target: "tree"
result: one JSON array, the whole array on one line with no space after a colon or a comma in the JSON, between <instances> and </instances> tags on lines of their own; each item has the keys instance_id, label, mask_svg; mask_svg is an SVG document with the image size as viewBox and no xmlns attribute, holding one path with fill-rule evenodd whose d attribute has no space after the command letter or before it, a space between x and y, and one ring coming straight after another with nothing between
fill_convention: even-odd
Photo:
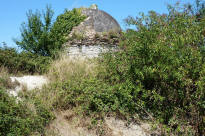
<instances>
[{"instance_id":1,"label":"tree","mask_svg":"<svg viewBox=\"0 0 205 136\"><path fill-rule=\"evenodd\" d=\"M205 1L203 0L195 0L195 3L193 4L189 4L185 5L187 6L187 10L188 9L191 11L192 15L197 17L198 21L202 21L200 20L203 19L205 16Z\"/></svg>"},{"instance_id":2,"label":"tree","mask_svg":"<svg viewBox=\"0 0 205 136\"><path fill-rule=\"evenodd\" d=\"M54 50L55 48L52 43L52 42L49 37L51 28L52 28L52 20L54 13L54 12L49 5L48 7L47 5L45 13L44 10L42 13L37 10L36 11L34 14L32 10L30 10L28 11L26 15L27 15L27 22L24 22L21 26L21 39L19 40L14 40L17 45L24 50L36 54L44 56L51 56L51 50Z\"/></svg>"},{"instance_id":3,"label":"tree","mask_svg":"<svg viewBox=\"0 0 205 136\"><path fill-rule=\"evenodd\" d=\"M41 13L37 10L34 14L31 9L27 14L27 22L24 22L21 27L21 39L19 40L14 40L19 47L26 51L39 55L46 56L50 56L54 57L55 56L55 52L61 49L63 44L68 40L68 36L72 29L74 27L80 24L86 17L82 15L81 14L81 9L74 9L70 11L66 10L65 9L64 13L59 15L55 21L55 22L52 21L53 15L54 13L50 6L47 6L46 11L46 12Z\"/></svg>"},{"instance_id":4,"label":"tree","mask_svg":"<svg viewBox=\"0 0 205 136\"><path fill-rule=\"evenodd\" d=\"M85 16L81 14L81 9L78 9L74 8L74 9L69 11L69 10L66 9L63 14L60 14L57 18L53 25L51 30L51 34L50 37L55 45L56 48L60 49L65 42L68 41L68 36L70 32L71 32L73 27L77 26L86 18Z\"/></svg>"}]
</instances>

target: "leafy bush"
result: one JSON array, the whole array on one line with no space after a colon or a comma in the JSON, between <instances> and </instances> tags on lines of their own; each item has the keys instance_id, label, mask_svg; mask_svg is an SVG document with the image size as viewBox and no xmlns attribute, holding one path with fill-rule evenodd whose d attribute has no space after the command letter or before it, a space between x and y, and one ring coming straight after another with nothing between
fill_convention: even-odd
<instances>
[{"instance_id":1,"label":"leafy bush","mask_svg":"<svg viewBox=\"0 0 205 136\"><path fill-rule=\"evenodd\" d=\"M99 63L94 67L89 67L90 63L79 61L74 61L70 64L69 61L59 61L58 59L56 64L51 66L51 71L50 76L53 81L49 87L40 93L34 93L30 95L38 98L46 98L48 105L63 109L76 108L84 113L84 115L102 115L109 113L115 113L125 117L132 117L138 114L144 116L147 114L160 123L164 124L161 131L166 135L170 135L170 133L177 135L201 135L204 131L204 124L205 98L204 94L205 84L204 43L203 33L204 29L197 21L195 17L184 11L180 11L170 6L170 11L168 15L161 15L151 11L148 16L143 15L138 19L129 18L127 23L135 24L138 30L130 30L125 33L122 39L120 48L118 52L106 54L103 59L99 59Z\"/></svg>"},{"instance_id":2,"label":"leafy bush","mask_svg":"<svg viewBox=\"0 0 205 136\"><path fill-rule=\"evenodd\" d=\"M122 51L116 53L107 57L104 61L107 68L104 77L113 86L119 85L116 91L120 94L125 91L122 96L129 113L138 113L141 107L148 111L161 122L171 127L173 132L175 131L177 135L193 135L195 134L202 135L204 131L204 127L205 95L204 91L205 87L205 76L204 49L204 38L203 34L204 28L197 21L196 17L190 15L187 9L183 11L178 10L178 8L169 6L169 14L160 15L152 11L146 17L143 13L141 17L135 19L130 17L126 20L128 24L135 25L137 29L136 31L128 31L124 36L126 39L121 42L122 47Z\"/></svg>"},{"instance_id":3,"label":"leafy bush","mask_svg":"<svg viewBox=\"0 0 205 136\"><path fill-rule=\"evenodd\" d=\"M19 72L24 73L32 73L30 74L37 73L42 73L46 72L49 66L50 60L50 58L49 57L39 56L29 52L20 52L19 54L15 48L2 47L4 48L0 48L0 65L5 67L7 68L9 73L15 73Z\"/></svg>"},{"instance_id":4,"label":"leafy bush","mask_svg":"<svg viewBox=\"0 0 205 136\"><path fill-rule=\"evenodd\" d=\"M29 107L28 103L19 101L17 103L15 98L8 96L8 95L1 87L0 90L0 135L3 136L27 136L33 133L37 132L43 134L44 132L44 128L49 122L53 117L53 116L49 111L49 110L44 107L40 102L41 101L34 101L35 109L31 110L31 107Z\"/></svg>"},{"instance_id":5,"label":"leafy bush","mask_svg":"<svg viewBox=\"0 0 205 136\"><path fill-rule=\"evenodd\" d=\"M51 31L51 37L52 41L56 47L60 49L62 46L69 38L68 36L71 31L73 27L77 26L86 18L85 16L81 14L81 9L74 9L70 11L69 10L65 10L63 14L59 15L54 23L52 28Z\"/></svg>"},{"instance_id":6,"label":"leafy bush","mask_svg":"<svg viewBox=\"0 0 205 136\"><path fill-rule=\"evenodd\" d=\"M37 10L34 14L31 9L27 14L27 22L24 22L21 27L21 39L19 40L15 40L16 44L24 50L38 55L45 56L50 56L55 57L55 53L62 48L62 45L69 39L66 39L66 38L74 26L76 26L80 24L85 18L85 16L82 16L80 10L74 9L71 11L66 10L63 14L59 15L54 23L52 21L53 15L54 13L51 7L47 6L46 11L42 13L41 13Z\"/></svg>"}]
</instances>

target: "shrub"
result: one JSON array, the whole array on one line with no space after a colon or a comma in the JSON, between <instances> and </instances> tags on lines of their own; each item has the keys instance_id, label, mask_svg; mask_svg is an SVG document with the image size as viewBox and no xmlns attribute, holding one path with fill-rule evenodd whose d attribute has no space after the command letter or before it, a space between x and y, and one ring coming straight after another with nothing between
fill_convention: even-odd
<instances>
[{"instance_id":1,"label":"shrub","mask_svg":"<svg viewBox=\"0 0 205 136\"><path fill-rule=\"evenodd\" d=\"M69 39L69 34L72 30L73 27L77 26L86 18L85 16L81 14L81 9L74 9L70 11L69 10L65 10L64 13L59 15L54 23L52 28L51 31L51 37L52 41L56 47L60 49L65 42Z\"/></svg>"},{"instance_id":2,"label":"shrub","mask_svg":"<svg viewBox=\"0 0 205 136\"><path fill-rule=\"evenodd\" d=\"M174 7L169 6L169 14L161 15L151 11L148 16L143 15L135 19L131 17L127 18L127 23L136 26L137 30L135 31L129 31L124 35L125 39L121 43L122 50L112 55L108 55L105 59L106 73L104 73L104 79L114 86L119 85L116 89L120 95L121 91L125 91L122 96L129 113L139 113L139 107L141 107L148 111L161 122L169 126L172 132L178 135L202 135L204 131L204 121L205 99L204 92L205 86L204 82L205 76L205 72L204 53L202 49L204 48L204 38L202 34L204 29L197 21L196 16L191 16L187 10L181 11Z\"/></svg>"},{"instance_id":3,"label":"shrub","mask_svg":"<svg viewBox=\"0 0 205 136\"><path fill-rule=\"evenodd\" d=\"M41 101L34 101L35 109L36 110L32 111L26 102L18 101L18 103L17 103L15 98L8 96L8 95L1 87L0 89L0 135L3 136L27 136L33 133L38 132L41 134L45 133L44 132L44 128L49 122L53 117L53 116L49 111L49 110L44 107L40 102Z\"/></svg>"},{"instance_id":4,"label":"shrub","mask_svg":"<svg viewBox=\"0 0 205 136\"><path fill-rule=\"evenodd\" d=\"M19 53L15 48L2 47L4 48L0 48L0 65L5 67L7 68L9 73L19 73L17 72L24 73L32 73L30 74L38 73L42 73L46 72L49 66L50 60L50 58L49 57L39 56L29 52L24 52L24 51Z\"/></svg>"}]
</instances>

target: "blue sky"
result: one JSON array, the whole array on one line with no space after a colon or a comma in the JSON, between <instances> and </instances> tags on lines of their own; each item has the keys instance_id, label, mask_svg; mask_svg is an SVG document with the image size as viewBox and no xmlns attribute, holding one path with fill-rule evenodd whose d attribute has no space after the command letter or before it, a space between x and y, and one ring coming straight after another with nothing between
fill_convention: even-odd
<instances>
[{"instance_id":1,"label":"blue sky","mask_svg":"<svg viewBox=\"0 0 205 136\"><path fill-rule=\"evenodd\" d=\"M55 17L63 12L65 8L70 9L83 6L88 7L92 4L97 4L99 8L99 9L103 10L107 12L111 15L118 21L121 26L121 27L125 29L126 27L123 22L123 18L124 19L129 15L133 16L137 16L139 12L143 12L147 13L148 11L153 10L159 13L167 13L167 10L166 5L176 3L178 0L1 0L0 7L0 43L2 42L6 42L9 46L14 47L16 46L12 39L13 38L19 38L20 34L20 30L19 30L22 22L27 20L26 19L26 12L30 9L34 10L35 11L36 9L41 10L45 9L46 5L50 4L55 12ZM180 0L181 2L183 3L192 2L195 0Z\"/></svg>"}]
</instances>

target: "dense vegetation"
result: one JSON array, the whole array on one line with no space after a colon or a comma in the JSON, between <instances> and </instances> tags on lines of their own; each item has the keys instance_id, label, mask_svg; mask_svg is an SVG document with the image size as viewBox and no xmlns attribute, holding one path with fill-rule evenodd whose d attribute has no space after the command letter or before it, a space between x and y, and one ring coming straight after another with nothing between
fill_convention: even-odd
<instances>
[{"instance_id":1,"label":"dense vegetation","mask_svg":"<svg viewBox=\"0 0 205 136\"><path fill-rule=\"evenodd\" d=\"M23 97L22 100L16 100L16 98L12 97L7 94L5 90L13 88L19 83L11 83L9 78L10 74L42 74L47 72L51 62L54 59L56 59L56 55L58 51L62 49L62 44L66 42L66 37L70 32L74 26L78 25L78 24L86 18L80 14L80 11L75 9L71 11L66 10L63 14L59 15L54 23L52 22L53 12L50 7L47 7L46 12L41 13L37 10L34 14L31 10L27 14L27 22L22 24L21 31L21 40L15 40L16 44L23 50L19 51L15 48L11 48L4 46L0 48L0 136L17 136L40 135L45 135L44 128L54 117L50 109L44 105L42 99L35 99Z\"/></svg>"},{"instance_id":2,"label":"dense vegetation","mask_svg":"<svg viewBox=\"0 0 205 136\"><path fill-rule=\"evenodd\" d=\"M41 96L37 95L37 97L54 96L55 92L55 98L51 98L49 102L57 108L67 109L71 108L76 108L84 115L90 115L96 118L103 118L104 115L112 113L128 119L133 119L137 116L143 117L147 116L154 121L159 123L161 130L164 135L203 135L205 126L204 118L205 104L205 98L204 94L205 86L204 37L204 22L198 21L197 17L190 13L191 10L185 8L182 10L176 6L176 7L169 6L169 14L158 14L152 10L146 17L144 14L136 19L131 17L126 20L128 24L136 26L136 30L130 30L125 33L121 41L120 51L105 55L103 59L98 59L99 63L94 66L87 62L63 61L58 60L57 64L51 66L51 79L55 79L50 88L41 92ZM49 89L53 91L48 92Z\"/></svg>"},{"instance_id":3,"label":"dense vegetation","mask_svg":"<svg viewBox=\"0 0 205 136\"><path fill-rule=\"evenodd\" d=\"M126 104L126 112L135 113L139 111L142 107L162 123L167 125L172 129L166 131L174 131L178 135L202 135L204 131L204 126L205 97L204 95L205 85L204 38L203 34L204 30L204 22L198 22L197 18L191 15L187 8L181 11L175 7L169 6L169 14L161 15L151 11L148 16L143 15L135 19L130 17L126 20L129 23L136 26L137 31L130 31L125 34L125 39L122 43L123 51L115 54L115 57L110 56L106 61L107 71L105 79L107 79L111 85L118 86L118 91L121 97L125 97L122 105Z\"/></svg>"},{"instance_id":4,"label":"dense vegetation","mask_svg":"<svg viewBox=\"0 0 205 136\"><path fill-rule=\"evenodd\" d=\"M119 117L133 121L139 118L148 118L158 125L163 135L203 135L205 126L205 60L205 44L204 38L205 28L203 3L199 3L198 10L194 11L194 8L187 5L183 8L176 6L168 6L169 14L159 14L153 11L149 12L147 16L143 14L137 18L129 17L125 20L128 25L133 25L137 28L123 32L120 42L119 51L105 54L100 58L93 60L78 59L74 60L65 56L61 56L50 65L48 75L51 82L47 87L40 90L35 90L31 92L24 92L22 96L26 102L33 102L38 112L34 116L29 109L25 111L22 107L23 103L15 103L14 99L9 97L2 91L0 91L0 101L4 107L0 109L0 117L7 119L0 123L0 128L3 130L2 135L12 135L14 131L18 130L18 135L26 135L38 131L42 133L42 128L52 117L50 112L57 109L60 110L72 109L83 116L89 116L95 119L92 121L95 123L99 120L103 120L104 116L108 115L115 115ZM49 32L54 31L59 34L52 38L54 45L61 46L67 38L65 34L70 32L72 27L76 25L85 18L82 16L72 17L81 12L77 10L67 11L62 15L60 15ZM0 58L0 62L13 71L16 67L14 57L6 56L9 52L15 56L22 56L26 60L27 53L32 51L27 50L19 54L14 49L1 49L0 57L7 57L6 61ZM31 66L32 70L45 68L43 63L47 62L46 55L40 53L45 57L40 57L38 61L33 61L40 64L38 67L33 68L31 64L27 61L23 63L29 69L19 69L23 71L29 70ZM19 116L16 124L8 130L4 125L8 125ZM22 119L22 112L27 114L27 119ZM64 21L70 18L75 22ZM0 78L7 85L6 79ZM62 30L63 27L67 27L66 31ZM31 125L36 126L32 130ZM40 54L33 52L33 55ZM36 123L36 119L41 121ZM18 110L22 108L23 112ZM54 51L51 45L51 50ZM28 57L29 60L33 57ZM26 132L24 130L26 125Z\"/></svg>"},{"instance_id":5,"label":"dense vegetation","mask_svg":"<svg viewBox=\"0 0 205 136\"><path fill-rule=\"evenodd\" d=\"M32 134L32 132L39 133L44 133L44 126L48 124L49 122L53 117L52 113L44 106L39 102L41 101L36 101L32 103L32 101L25 103L27 102L20 102L16 103L16 98L10 97L1 87L0 89L0 135L3 136L27 136ZM35 109L31 109L31 104L35 105ZM31 111L34 110L36 111Z\"/></svg>"},{"instance_id":6,"label":"dense vegetation","mask_svg":"<svg viewBox=\"0 0 205 136\"><path fill-rule=\"evenodd\" d=\"M8 72L5 68L1 67L0 70L0 131L1 129L0 134L2 136L27 136L33 134L37 135L38 134L43 134L45 133L44 128L54 117L50 110L40 101L42 100L34 99L30 99L29 101L25 100L24 99L20 100L8 95L5 90L7 88L14 88L16 83L11 83L9 80L9 76Z\"/></svg>"},{"instance_id":7,"label":"dense vegetation","mask_svg":"<svg viewBox=\"0 0 205 136\"><path fill-rule=\"evenodd\" d=\"M193 15L190 9L185 8L182 10L178 7L168 6L169 14L160 15L152 11L146 17L143 13L141 17L134 18L130 17L126 20L128 24L136 26L136 31L132 30L127 32L125 35L125 40L122 41L122 52L115 53L115 57L109 55L105 62L107 67L105 79L113 86L116 86L120 97L123 101L122 106L124 111L131 113L138 113L142 108L152 115L162 123L168 125L171 129L163 130L169 132L174 131L175 134L180 135L202 135L204 132L205 122L204 118L205 104L205 81L204 42L204 31L205 31L203 18L199 22L197 16Z\"/></svg>"},{"instance_id":8,"label":"dense vegetation","mask_svg":"<svg viewBox=\"0 0 205 136\"><path fill-rule=\"evenodd\" d=\"M30 53L32 52L27 52L23 51L19 53L15 48L11 48L5 47L1 48L0 46L0 65L6 67L9 71L7 72L12 73L16 73L14 74L21 73L28 73L32 74L37 73L44 73L48 70L51 60L49 57L45 56L40 56L36 54Z\"/></svg>"}]
</instances>

